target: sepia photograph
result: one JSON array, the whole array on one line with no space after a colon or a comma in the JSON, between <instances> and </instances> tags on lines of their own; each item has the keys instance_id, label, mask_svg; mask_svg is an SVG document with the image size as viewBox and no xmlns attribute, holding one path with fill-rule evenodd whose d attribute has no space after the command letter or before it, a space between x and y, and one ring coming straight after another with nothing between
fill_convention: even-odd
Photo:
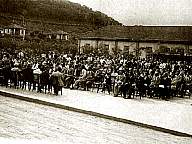
<instances>
[{"instance_id":1,"label":"sepia photograph","mask_svg":"<svg viewBox=\"0 0 192 144\"><path fill-rule=\"evenodd\" d=\"M192 0L84 0L0 0L0 144L192 144L192 19Z\"/></svg>"}]
</instances>

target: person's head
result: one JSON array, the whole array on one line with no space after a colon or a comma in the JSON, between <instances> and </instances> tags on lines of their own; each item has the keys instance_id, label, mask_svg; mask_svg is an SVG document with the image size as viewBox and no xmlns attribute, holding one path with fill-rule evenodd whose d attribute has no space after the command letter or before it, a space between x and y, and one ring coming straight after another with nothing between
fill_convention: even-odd
<instances>
[{"instance_id":1,"label":"person's head","mask_svg":"<svg viewBox=\"0 0 192 144\"><path fill-rule=\"evenodd\" d=\"M121 69L119 69L118 72L119 75L122 75L123 74L123 70Z\"/></svg>"},{"instance_id":2,"label":"person's head","mask_svg":"<svg viewBox=\"0 0 192 144\"><path fill-rule=\"evenodd\" d=\"M19 63L15 63L14 66L15 67L19 67L20 64Z\"/></svg>"},{"instance_id":3,"label":"person's head","mask_svg":"<svg viewBox=\"0 0 192 144\"><path fill-rule=\"evenodd\" d=\"M86 69L85 66L86 65L82 65L81 69L82 67L82 69Z\"/></svg>"},{"instance_id":4,"label":"person's head","mask_svg":"<svg viewBox=\"0 0 192 144\"><path fill-rule=\"evenodd\" d=\"M61 72L62 70L62 68L61 67L57 67L57 71Z\"/></svg>"}]
</instances>

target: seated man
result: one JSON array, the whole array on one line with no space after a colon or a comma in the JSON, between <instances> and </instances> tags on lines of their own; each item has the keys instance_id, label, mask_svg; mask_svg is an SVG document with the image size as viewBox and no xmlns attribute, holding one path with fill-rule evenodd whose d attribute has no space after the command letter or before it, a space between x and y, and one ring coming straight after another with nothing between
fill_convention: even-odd
<instances>
[{"instance_id":1,"label":"seated man","mask_svg":"<svg viewBox=\"0 0 192 144\"><path fill-rule=\"evenodd\" d=\"M82 65L81 76L76 80L74 84L74 88L78 89L81 85L84 89L85 91L86 87L86 83L87 71L84 65Z\"/></svg>"},{"instance_id":2,"label":"seated man","mask_svg":"<svg viewBox=\"0 0 192 144\"><path fill-rule=\"evenodd\" d=\"M106 73L104 77L103 87L102 91L105 91L105 88L107 88L109 94L110 94L111 88L111 73Z\"/></svg>"},{"instance_id":3,"label":"seated man","mask_svg":"<svg viewBox=\"0 0 192 144\"><path fill-rule=\"evenodd\" d=\"M70 88L71 85L73 85L75 77L74 79L74 69L71 64L68 70L67 69L67 74L64 76L66 76L65 81L65 86L68 88Z\"/></svg>"},{"instance_id":4,"label":"seated man","mask_svg":"<svg viewBox=\"0 0 192 144\"><path fill-rule=\"evenodd\" d=\"M114 93L114 97L117 97L119 93L120 91L121 93L121 89L124 83L125 77L125 76L122 70L120 70L119 69L118 74L115 80Z\"/></svg>"},{"instance_id":5,"label":"seated man","mask_svg":"<svg viewBox=\"0 0 192 144\"><path fill-rule=\"evenodd\" d=\"M94 73L91 66L90 66L87 71L86 82L86 86L87 90L90 90L88 89L92 87L92 84L94 80Z\"/></svg>"},{"instance_id":6,"label":"seated man","mask_svg":"<svg viewBox=\"0 0 192 144\"><path fill-rule=\"evenodd\" d=\"M94 84L97 89L97 94L99 92L100 86L102 86L104 78L103 74L101 69L99 69L95 72L94 79Z\"/></svg>"}]
</instances>

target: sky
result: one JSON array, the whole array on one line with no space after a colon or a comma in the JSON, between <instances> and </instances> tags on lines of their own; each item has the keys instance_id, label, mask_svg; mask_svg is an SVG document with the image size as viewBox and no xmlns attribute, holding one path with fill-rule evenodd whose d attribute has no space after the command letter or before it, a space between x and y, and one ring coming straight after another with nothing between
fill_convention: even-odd
<instances>
[{"instance_id":1,"label":"sky","mask_svg":"<svg viewBox=\"0 0 192 144\"><path fill-rule=\"evenodd\" d=\"M91 8L96 11L97 10L102 12L113 18L121 23L125 25L192 25L192 0L68 0L70 1L81 4L81 5L85 5Z\"/></svg>"}]
</instances>

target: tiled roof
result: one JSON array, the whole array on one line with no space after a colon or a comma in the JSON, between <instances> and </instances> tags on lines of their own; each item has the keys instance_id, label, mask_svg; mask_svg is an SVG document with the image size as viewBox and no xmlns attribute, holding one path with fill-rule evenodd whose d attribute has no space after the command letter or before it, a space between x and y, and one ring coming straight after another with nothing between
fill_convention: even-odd
<instances>
[{"instance_id":1,"label":"tiled roof","mask_svg":"<svg viewBox=\"0 0 192 144\"><path fill-rule=\"evenodd\" d=\"M192 41L192 26L107 26L95 31L89 32L83 35L82 36L80 39L119 39L126 40L124 39L135 40L151 40L170 41Z\"/></svg>"}]
</instances>

